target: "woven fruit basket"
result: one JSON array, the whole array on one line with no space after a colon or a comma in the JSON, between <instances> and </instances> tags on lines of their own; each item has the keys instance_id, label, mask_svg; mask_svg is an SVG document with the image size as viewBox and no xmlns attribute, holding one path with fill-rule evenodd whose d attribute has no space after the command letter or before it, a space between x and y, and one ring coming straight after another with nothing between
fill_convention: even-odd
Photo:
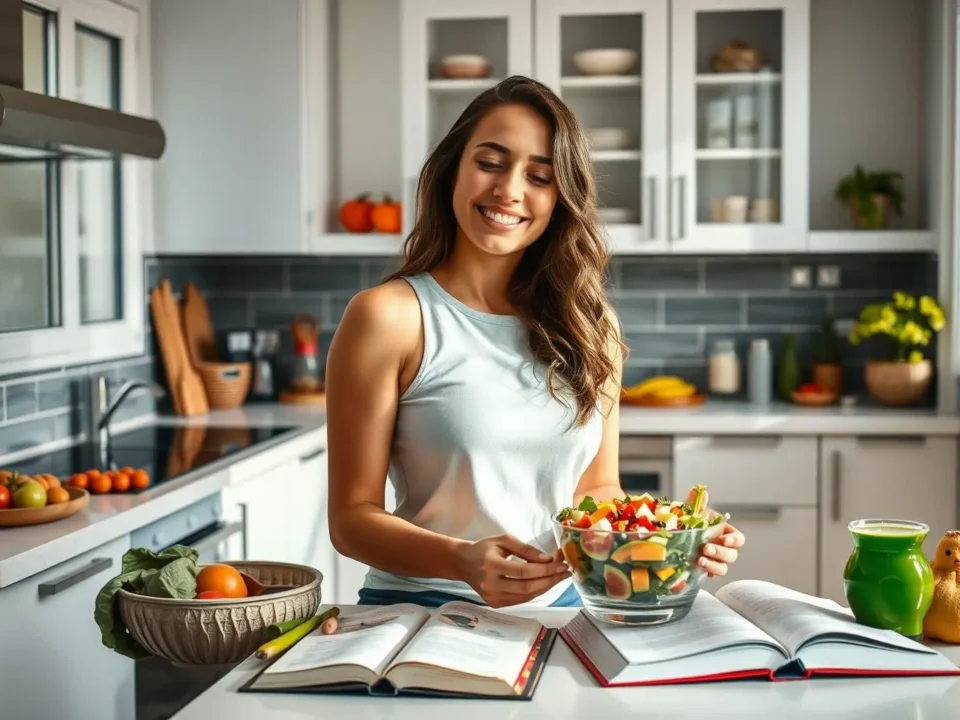
<instances>
[{"instance_id":1,"label":"woven fruit basket","mask_svg":"<svg viewBox=\"0 0 960 720\"><path fill-rule=\"evenodd\" d=\"M275 562L241 561L226 563L267 585L294 585L290 590L240 599L190 600L144 596L121 589L117 595L121 616L131 636L150 653L183 667L232 665L243 661L268 639L267 630L270 624L308 618L316 614L321 598L322 572L307 566Z\"/></svg>"}]
</instances>

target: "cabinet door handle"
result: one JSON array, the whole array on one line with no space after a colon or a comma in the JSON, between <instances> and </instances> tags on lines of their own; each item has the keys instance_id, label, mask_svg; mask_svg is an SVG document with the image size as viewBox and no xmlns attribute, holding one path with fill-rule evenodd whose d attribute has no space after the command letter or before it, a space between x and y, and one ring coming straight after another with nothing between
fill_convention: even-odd
<instances>
[{"instance_id":1,"label":"cabinet door handle","mask_svg":"<svg viewBox=\"0 0 960 720\"><path fill-rule=\"evenodd\" d=\"M657 181L655 177L648 177L645 185L647 192L647 197L643 204L645 214L647 219L648 231L648 239L652 241L656 239L655 195L656 183Z\"/></svg>"},{"instance_id":2,"label":"cabinet door handle","mask_svg":"<svg viewBox=\"0 0 960 720\"><path fill-rule=\"evenodd\" d=\"M711 445L722 447L724 446L731 447L759 447L772 448L781 444L782 437L778 435L716 435L711 438Z\"/></svg>"},{"instance_id":3,"label":"cabinet door handle","mask_svg":"<svg viewBox=\"0 0 960 720\"><path fill-rule=\"evenodd\" d=\"M326 447L322 447L300 458L300 462L303 463L308 462L320 456L326 452Z\"/></svg>"},{"instance_id":4,"label":"cabinet door handle","mask_svg":"<svg viewBox=\"0 0 960 720\"><path fill-rule=\"evenodd\" d=\"M112 566L113 562L112 558L94 558L87 566L61 577L53 581L38 584L38 593L40 597L46 597L55 595L82 581L95 575Z\"/></svg>"},{"instance_id":5,"label":"cabinet door handle","mask_svg":"<svg viewBox=\"0 0 960 720\"><path fill-rule=\"evenodd\" d=\"M685 209L684 205L685 195L685 176L678 176L673 179L673 185L675 189L675 196L672 203L675 234L674 238L680 240L684 238L685 234Z\"/></svg>"},{"instance_id":6,"label":"cabinet door handle","mask_svg":"<svg viewBox=\"0 0 960 720\"><path fill-rule=\"evenodd\" d=\"M245 525L239 521L225 526L199 541L190 546L199 554L203 554L215 548L223 541L238 533L242 533Z\"/></svg>"},{"instance_id":7,"label":"cabinet door handle","mask_svg":"<svg viewBox=\"0 0 960 720\"><path fill-rule=\"evenodd\" d=\"M734 518L735 523L737 518L742 518L765 519L772 520L778 518L781 514L782 508L779 506L775 506L743 504L723 504L717 509L721 512L730 513Z\"/></svg>"},{"instance_id":8,"label":"cabinet door handle","mask_svg":"<svg viewBox=\"0 0 960 720\"><path fill-rule=\"evenodd\" d=\"M832 521L840 522L841 517L841 451L835 450L832 455L832 490L831 507Z\"/></svg>"},{"instance_id":9,"label":"cabinet door handle","mask_svg":"<svg viewBox=\"0 0 960 720\"><path fill-rule=\"evenodd\" d=\"M923 435L914 435L903 434L899 435L880 435L856 436L856 442L861 445L898 443L901 444L922 445L926 443L927 438Z\"/></svg>"}]
</instances>

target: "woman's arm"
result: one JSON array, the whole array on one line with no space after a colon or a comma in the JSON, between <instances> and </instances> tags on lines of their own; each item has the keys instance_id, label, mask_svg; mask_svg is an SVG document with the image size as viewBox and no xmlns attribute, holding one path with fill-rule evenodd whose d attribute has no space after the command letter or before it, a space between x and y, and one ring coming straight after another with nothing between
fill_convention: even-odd
<instances>
[{"instance_id":1,"label":"woman's arm","mask_svg":"<svg viewBox=\"0 0 960 720\"><path fill-rule=\"evenodd\" d=\"M581 477L575 492L573 503L575 507L586 496L590 496L597 500L620 498L624 496L619 477L619 401L622 378L622 354L619 344L612 340L609 345L610 356L614 363L615 372L604 387L604 414L601 442L596 456ZM618 326L616 318L613 323Z\"/></svg>"},{"instance_id":2,"label":"woman's arm","mask_svg":"<svg viewBox=\"0 0 960 720\"><path fill-rule=\"evenodd\" d=\"M329 524L332 543L339 553L391 573L410 576L460 579L458 548L467 543L422 529L384 510L384 494L402 378L414 376L421 357L422 333L419 305L413 290L403 279L360 292L350 301L338 326L328 354L326 374L329 481Z\"/></svg>"}]
</instances>

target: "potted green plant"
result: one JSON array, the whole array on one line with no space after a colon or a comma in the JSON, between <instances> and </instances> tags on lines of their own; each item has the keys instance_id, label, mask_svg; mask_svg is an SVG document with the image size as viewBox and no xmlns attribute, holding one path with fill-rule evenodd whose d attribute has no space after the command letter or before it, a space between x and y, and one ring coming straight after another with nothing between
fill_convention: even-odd
<instances>
[{"instance_id":1,"label":"potted green plant","mask_svg":"<svg viewBox=\"0 0 960 720\"><path fill-rule=\"evenodd\" d=\"M902 292L894 292L892 301L867 305L862 311L850 334L850 343L856 345L871 337L882 339L880 357L868 360L865 371L865 380L869 393L882 403L892 405L910 405L918 401L927 391L933 372L931 361L925 357L925 350L935 335L946 326L945 314L940 304L929 296L916 297Z\"/></svg>"},{"instance_id":2,"label":"potted green plant","mask_svg":"<svg viewBox=\"0 0 960 720\"><path fill-rule=\"evenodd\" d=\"M813 349L812 376L812 382L827 391L839 396L842 392L843 358L842 340L837 332L834 318L828 315L823 318L821 325L821 330Z\"/></svg>"},{"instance_id":3,"label":"potted green plant","mask_svg":"<svg viewBox=\"0 0 960 720\"><path fill-rule=\"evenodd\" d=\"M901 186L902 174L896 171L867 171L858 163L852 173L840 179L835 189L836 200L850 209L854 226L859 229L881 229L886 227L891 209L900 217L903 213L903 192Z\"/></svg>"}]
</instances>

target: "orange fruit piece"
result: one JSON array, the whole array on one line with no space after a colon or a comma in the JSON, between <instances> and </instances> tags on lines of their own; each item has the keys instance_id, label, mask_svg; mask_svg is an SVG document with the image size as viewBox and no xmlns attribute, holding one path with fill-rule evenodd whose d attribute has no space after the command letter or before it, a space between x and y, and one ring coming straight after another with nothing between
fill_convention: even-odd
<instances>
[{"instance_id":1,"label":"orange fruit piece","mask_svg":"<svg viewBox=\"0 0 960 720\"><path fill-rule=\"evenodd\" d=\"M101 470L94 468L86 471L86 475L90 480L101 475Z\"/></svg>"},{"instance_id":2,"label":"orange fruit piece","mask_svg":"<svg viewBox=\"0 0 960 720\"><path fill-rule=\"evenodd\" d=\"M196 580L196 594L212 591L222 592L228 598L242 598L247 596L247 588L240 573L234 567L224 564L212 564L203 567L197 575Z\"/></svg>"},{"instance_id":3,"label":"orange fruit piece","mask_svg":"<svg viewBox=\"0 0 960 720\"><path fill-rule=\"evenodd\" d=\"M126 467L119 468L118 472L120 472L128 475L132 475L135 469L129 466L124 466Z\"/></svg>"},{"instance_id":4,"label":"orange fruit piece","mask_svg":"<svg viewBox=\"0 0 960 720\"><path fill-rule=\"evenodd\" d=\"M112 485L112 479L104 475L99 475L90 479L90 491L97 494L102 494L110 492Z\"/></svg>"},{"instance_id":5,"label":"orange fruit piece","mask_svg":"<svg viewBox=\"0 0 960 720\"><path fill-rule=\"evenodd\" d=\"M26 476L21 476L21 479L26 480L31 477L36 482L45 490L49 489L48 480L47 482L46 476L41 474L42 475Z\"/></svg>"},{"instance_id":6,"label":"orange fruit piece","mask_svg":"<svg viewBox=\"0 0 960 720\"><path fill-rule=\"evenodd\" d=\"M83 473L74 473L68 480L67 484L71 486L85 489L89 489L89 480L87 474Z\"/></svg>"},{"instance_id":7,"label":"orange fruit piece","mask_svg":"<svg viewBox=\"0 0 960 720\"><path fill-rule=\"evenodd\" d=\"M52 474L46 474L43 476L47 479L48 489L57 488L61 486L61 482L57 476Z\"/></svg>"},{"instance_id":8,"label":"orange fruit piece","mask_svg":"<svg viewBox=\"0 0 960 720\"><path fill-rule=\"evenodd\" d=\"M114 474L112 481L112 490L119 493L126 492L130 487L131 481L130 477L126 472L119 471Z\"/></svg>"},{"instance_id":9,"label":"orange fruit piece","mask_svg":"<svg viewBox=\"0 0 960 720\"><path fill-rule=\"evenodd\" d=\"M70 499L69 491L65 488L58 485L47 490L47 505L56 504L68 502Z\"/></svg>"},{"instance_id":10,"label":"orange fruit piece","mask_svg":"<svg viewBox=\"0 0 960 720\"><path fill-rule=\"evenodd\" d=\"M137 469L130 475L131 487L138 489L143 489L149 486L150 482L149 476L144 469Z\"/></svg>"}]
</instances>

